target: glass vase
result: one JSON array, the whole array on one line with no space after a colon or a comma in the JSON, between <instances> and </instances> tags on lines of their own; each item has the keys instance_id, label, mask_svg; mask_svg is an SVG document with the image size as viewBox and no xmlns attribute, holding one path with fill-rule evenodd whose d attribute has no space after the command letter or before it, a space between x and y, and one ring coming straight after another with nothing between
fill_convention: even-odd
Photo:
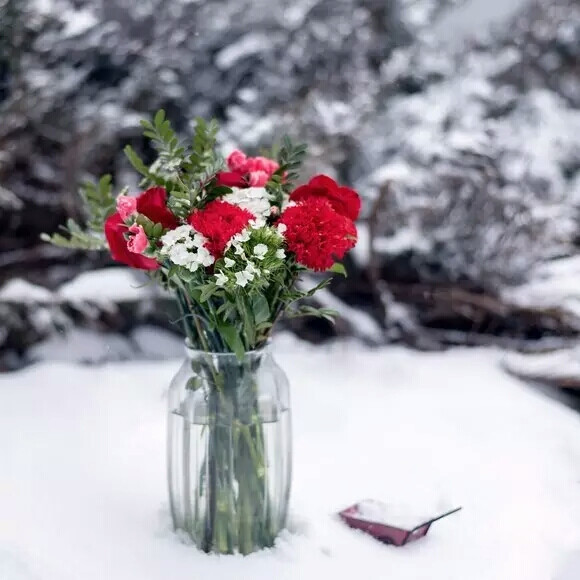
<instances>
[{"instance_id":1,"label":"glass vase","mask_svg":"<svg viewBox=\"0 0 580 580\"><path fill-rule=\"evenodd\" d=\"M246 554L273 545L276 537L286 524L291 480L291 423L288 379L267 348L246 353L241 361L231 353L209 353L188 349L186 360L170 385L168 423L168 478L171 513L175 528L186 532L201 551L225 554L239 553Z\"/></svg>"}]
</instances>

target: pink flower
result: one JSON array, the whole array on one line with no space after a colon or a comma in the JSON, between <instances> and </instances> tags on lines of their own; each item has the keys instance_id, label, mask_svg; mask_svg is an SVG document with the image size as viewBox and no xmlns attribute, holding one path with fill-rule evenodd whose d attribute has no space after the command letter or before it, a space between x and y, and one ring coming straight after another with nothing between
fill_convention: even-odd
<instances>
[{"instance_id":1,"label":"pink flower","mask_svg":"<svg viewBox=\"0 0 580 580\"><path fill-rule=\"evenodd\" d=\"M251 173L253 172L262 171L268 174L269 176L279 169L279 165L276 161L260 156L252 158L248 158L246 164L246 170Z\"/></svg>"},{"instance_id":2,"label":"pink flower","mask_svg":"<svg viewBox=\"0 0 580 580\"><path fill-rule=\"evenodd\" d=\"M267 172L262 170L254 171L249 173L248 177L248 181L251 187L262 187L266 185L269 180L270 176Z\"/></svg>"},{"instance_id":3,"label":"pink flower","mask_svg":"<svg viewBox=\"0 0 580 580\"><path fill-rule=\"evenodd\" d=\"M116 203L116 207L117 211L120 215L123 221L127 220L129 217L136 213L137 209L137 198L125 195L120 195L122 196L117 197Z\"/></svg>"},{"instance_id":4,"label":"pink flower","mask_svg":"<svg viewBox=\"0 0 580 580\"><path fill-rule=\"evenodd\" d=\"M244 173L248 170L246 166L247 162L247 157L242 151L238 150L234 150L227 158L227 164L230 169L235 172Z\"/></svg>"},{"instance_id":5,"label":"pink flower","mask_svg":"<svg viewBox=\"0 0 580 580\"><path fill-rule=\"evenodd\" d=\"M247 157L241 150L235 150L228 156L227 161L228 171L217 173L217 184L232 187L262 187L266 185L270 178L279 168L279 164L275 161L261 156L255 157Z\"/></svg>"},{"instance_id":6,"label":"pink flower","mask_svg":"<svg viewBox=\"0 0 580 580\"><path fill-rule=\"evenodd\" d=\"M137 254L142 254L148 246L148 239L142 226L135 224L129 228L129 232L135 234L127 241L127 249L131 252Z\"/></svg>"}]
</instances>

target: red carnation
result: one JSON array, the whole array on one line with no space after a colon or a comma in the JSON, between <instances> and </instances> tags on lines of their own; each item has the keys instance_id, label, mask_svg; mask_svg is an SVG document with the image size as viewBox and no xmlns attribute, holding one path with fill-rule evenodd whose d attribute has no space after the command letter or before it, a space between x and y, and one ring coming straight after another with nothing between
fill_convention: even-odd
<instances>
[{"instance_id":1,"label":"red carnation","mask_svg":"<svg viewBox=\"0 0 580 580\"><path fill-rule=\"evenodd\" d=\"M255 216L250 212L232 204L220 200L216 200L209 203L202 209L196 211L188 217L188 223L200 233L207 238L206 247L216 260L222 257L228 242L234 235L241 232Z\"/></svg>"},{"instance_id":2,"label":"red carnation","mask_svg":"<svg viewBox=\"0 0 580 580\"><path fill-rule=\"evenodd\" d=\"M154 187L147 190L138 196L136 208L138 213L143 214L153 222L162 224L165 229L175 229L179 224L177 218L167 207L167 193L164 187Z\"/></svg>"},{"instance_id":3,"label":"red carnation","mask_svg":"<svg viewBox=\"0 0 580 580\"><path fill-rule=\"evenodd\" d=\"M247 157L242 151L236 150L227 157L228 172L220 172L216 176L218 184L230 187L263 187L268 182L270 178L279 168L279 164L275 161L261 156L255 157Z\"/></svg>"},{"instance_id":4,"label":"red carnation","mask_svg":"<svg viewBox=\"0 0 580 580\"><path fill-rule=\"evenodd\" d=\"M360 198L357 192L347 187L339 186L334 180L327 176L323 175L319 175L314 177L305 185L299 187L290 195L290 199L297 202L308 201L318 198L325 198L336 212L354 221L358 218L360 212L361 206Z\"/></svg>"},{"instance_id":5,"label":"red carnation","mask_svg":"<svg viewBox=\"0 0 580 580\"><path fill-rule=\"evenodd\" d=\"M289 250L295 254L299 263L315 271L324 271L330 268L336 260L342 259L347 251L356 245L357 235L356 228L352 220L336 212L327 200L320 198L311 198L307 204L303 203L286 208L278 223L285 225L287 229L284 234Z\"/></svg>"},{"instance_id":6,"label":"red carnation","mask_svg":"<svg viewBox=\"0 0 580 580\"><path fill-rule=\"evenodd\" d=\"M222 186L243 188L249 186L248 182L243 174L235 172L219 172L216 176L217 184Z\"/></svg>"},{"instance_id":7,"label":"red carnation","mask_svg":"<svg viewBox=\"0 0 580 580\"><path fill-rule=\"evenodd\" d=\"M155 259L146 257L140 254L131 252L128 248L128 241L124 236L129 232L128 227L123 221L121 215L117 212L112 215L106 220L104 228L105 234L113 259L134 268L146 270L154 270L160 267L158 263Z\"/></svg>"}]
</instances>

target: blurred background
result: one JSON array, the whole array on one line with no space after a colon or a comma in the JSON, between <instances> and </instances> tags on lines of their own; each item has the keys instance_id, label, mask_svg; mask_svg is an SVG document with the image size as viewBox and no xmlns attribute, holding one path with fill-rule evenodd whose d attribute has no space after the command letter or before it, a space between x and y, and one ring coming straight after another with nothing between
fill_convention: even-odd
<instances>
[{"instance_id":1,"label":"blurred background","mask_svg":"<svg viewBox=\"0 0 580 580\"><path fill-rule=\"evenodd\" d=\"M341 312L335 327L320 319L287 323L285 329L315 344L346 336L372 345L401 344L423 350L489 345L529 354L511 370L569 388L580 387L580 352L576 347L580 330L580 0L103 0L0 0L0 370L9 371L46 358L92 361L165 356L180 352L179 328L170 302L135 273L115 265L106 254L77 254L41 243L40 233L53 231L68 218L83 215L76 194L78 183L110 172L117 186L137 187L136 177L121 151L128 142L150 160L153 154L142 139L139 121L163 107L179 132L187 135L195 115L220 120L224 152L236 146L253 154L286 134L311 145L304 177L323 171L356 188L364 199L358 246L347 261L348 279L336 279L318 302Z\"/></svg>"}]
</instances>

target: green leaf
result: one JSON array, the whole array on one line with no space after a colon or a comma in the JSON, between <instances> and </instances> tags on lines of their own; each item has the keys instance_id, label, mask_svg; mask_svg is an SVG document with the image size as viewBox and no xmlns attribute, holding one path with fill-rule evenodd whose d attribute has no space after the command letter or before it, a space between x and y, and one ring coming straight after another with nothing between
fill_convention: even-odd
<instances>
[{"instance_id":1,"label":"green leaf","mask_svg":"<svg viewBox=\"0 0 580 580\"><path fill-rule=\"evenodd\" d=\"M237 330L234 326L226 323L219 323L217 328L220 334L232 352L234 352L239 360L243 359L245 352L244 346Z\"/></svg>"},{"instance_id":2,"label":"green leaf","mask_svg":"<svg viewBox=\"0 0 580 580\"><path fill-rule=\"evenodd\" d=\"M212 282L201 287L201 294L199 300L201 302L205 302L217 291L217 287Z\"/></svg>"},{"instance_id":3,"label":"green leaf","mask_svg":"<svg viewBox=\"0 0 580 580\"><path fill-rule=\"evenodd\" d=\"M138 225L142 226L148 238L154 237L155 224L148 218L142 214L138 214L135 221Z\"/></svg>"},{"instance_id":4,"label":"green leaf","mask_svg":"<svg viewBox=\"0 0 580 580\"><path fill-rule=\"evenodd\" d=\"M163 231L163 225L159 223L157 223L154 228L153 231L153 237L158 238L160 237Z\"/></svg>"},{"instance_id":5,"label":"green leaf","mask_svg":"<svg viewBox=\"0 0 580 580\"><path fill-rule=\"evenodd\" d=\"M186 389L195 391L196 390L201 386L201 380L199 377L195 376L189 378L186 384Z\"/></svg>"},{"instance_id":6,"label":"green leaf","mask_svg":"<svg viewBox=\"0 0 580 580\"><path fill-rule=\"evenodd\" d=\"M163 109L159 109L155 115L154 119L154 123L155 127L161 127L166 117L165 112Z\"/></svg>"},{"instance_id":7,"label":"green leaf","mask_svg":"<svg viewBox=\"0 0 580 580\"><path fill-rule=\"evenodd\" d=\"M270 311L268 301L262 294L258 294L253 297L252 302L252 309L254 317L255 325L257 326L265 322L269 321L270 315Z\"/></svg>"},{"instance_id":8,"label":"green leaf","mask_svg":"<svg viewBox=\"0 0 580 580\"><path fill-rule=\"evenodd\" d=\"M308 291L303 293L302 297L309 297L313 296L316 292L324 288L329 285L332 280L331 278L327 278Z\"/></svg>"},{"instance_id":9,"label":"green leaf","mask_svg":"<svg viewBox=\"0 0 580 580\"><path fill-rule=\"evenodd\" d=\"M140 174L148 178L151 176L149 170L145 164L131 146L127 145L124 149L124 152L131 164Z\"/></svg>"},{"instance_id":10,"label":"green leaf","mask_svg":"<svg viewBox=\"0 0 580 580\"><path fill-rule=\"evenodd\" d=\"M343 275L346 279L347 275L347 272L343 264L338 262L335 262L332 267L326 271L331 272Z\"/></svg>"},{"instance_id":11,"label":"green leaf","mask_svg":"<svg viewBox=\"0 0 580 580\"><path fill-rule=\"evenodd\" d=\"M310 316L319 318L323 318L333 324L335 323L335 317L338 316L338 312L332 309L320 308L304 305L299 308L294 310L286 311L285 316L288 318L296 318Z\"/></svg>"},{"instance_id":12,"label":"green leaf","mask_svg":"<svg viewBox=\"0 0 580 580\"><path fill-rule=\"evenodd\" d=\"M59 233L49 235L43 232L40 236L40 239L58 247L73 249L79 249L91 251L106 249L108 246L103 236L94 232L82 230L79 225L72 220L68 220L67 227L61 227L62 231L68 234L68 238Z\"/></svg>"}]
</instances>

